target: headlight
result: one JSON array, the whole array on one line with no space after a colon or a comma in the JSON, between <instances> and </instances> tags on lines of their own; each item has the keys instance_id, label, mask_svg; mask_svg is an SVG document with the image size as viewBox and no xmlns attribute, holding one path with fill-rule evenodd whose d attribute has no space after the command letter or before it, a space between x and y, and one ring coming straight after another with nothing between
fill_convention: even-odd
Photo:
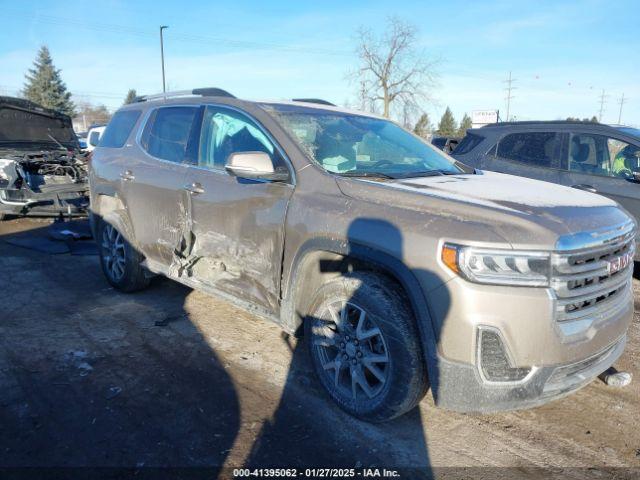
<instances>
[{"instance_id":1,"label":"headlight","mask_svg":"<svg viewBox=\"0 0 640 480\"><path fill-rule=\"evenodd\" d=\"M7 174L4 170L4 168L14 162L10 160L0 159L0 188L4 188L8 187L9 183L9 178Z\"/></svg>"},{"instance_id":2,"label":"headlight","mask_svg":"<svg viewBox=\"0 0 640 480\"><path fill-rule=\"evenodd\" d=\"M486 249L445 243L442 248L441 257L444 264L454 272L473 282L487 284L533 286L548 286L550 273L550 257L548 253L507 250Z\"/></svg>"}]
</instances>

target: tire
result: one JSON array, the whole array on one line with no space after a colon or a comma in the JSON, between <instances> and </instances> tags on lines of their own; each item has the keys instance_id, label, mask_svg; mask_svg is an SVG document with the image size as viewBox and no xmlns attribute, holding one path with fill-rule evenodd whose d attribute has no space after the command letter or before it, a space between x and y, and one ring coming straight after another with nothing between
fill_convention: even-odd
<instances>
[{"instance_id":1,"label":"tire","mask_svg":"<svg viewBox=\"0 0 640 480\"><path fill-rule=\"evenodd\" d=\"M396 282L385 276L367 272L358 272L331 280L318 289L312 300L305 322L305 340L317 375L325 390L342 409L359 419L374 423L390 420L411 410L422 400L428 389L427 373L414 317L404 292Z\"/></svg>"},{"instance_id":2,"label":"tire","mask_svg":"<svg viewBox=\"0 0 640 480\"><path fill-rule=\"evenodd\" d=\"M96 241L98 245L101 266L104 274L110 284L120 291L128 293L139 291L147 287L150 281L141 265L144 258L125 238L114 226L104 221L100 220L98 224Z\"/></svg>"}]
</instances>

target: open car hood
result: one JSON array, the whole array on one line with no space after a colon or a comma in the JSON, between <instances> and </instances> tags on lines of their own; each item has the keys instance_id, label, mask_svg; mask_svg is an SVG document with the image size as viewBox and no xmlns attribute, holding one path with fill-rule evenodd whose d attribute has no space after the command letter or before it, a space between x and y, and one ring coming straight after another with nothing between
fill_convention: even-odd
<instances>
[{"instance_id":1,"label":"open car hood","mask_svg":"<svg viewBox=\"0 0 640 480\"><path fill-rule=\"evenodd\" d=\"M75 149L79 148L76 136L72 128L71 118L66 115L47 109L27 100L10 97L0 97L0 148L19 148L23 145L27 148L32 148L36 145L49 146L57 146L56 141L66 147Z\"/></svg>"}]
</instances>

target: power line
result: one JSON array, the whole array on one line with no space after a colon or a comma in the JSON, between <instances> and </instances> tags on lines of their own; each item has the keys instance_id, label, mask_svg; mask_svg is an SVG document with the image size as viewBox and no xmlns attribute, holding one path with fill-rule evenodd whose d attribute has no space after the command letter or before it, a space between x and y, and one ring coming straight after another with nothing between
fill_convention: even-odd
<instances>
[{"instance_id":1,"label":"power line","mask_svg":"<svg viewBox=\"0 0 640 480\"><path fill-rule=\"evenodd\" d=\"M110 92L103 92L81 91L75 91L70 91L74 97L93 97L109 99L123 99L124 97L122 93ZM0 91L11 92L17 94L22 91L23 87L6 85L0 85Z\"/></svg>"},{"instance_id":2,"label":"power line","mask_svg":"<svg viewBox=\"0 0 640 480\"><path fill-rule=\"evenodd\" d=\"M208 45L224 45L230 48L245 48L249 49L264 48L288 52L336 56L352 56L352 52L345 52L315 48L308 48L303 46L241 40L221 37L214 37L190 34L172 33L171 38L175 41ZM149 30L114 24L91 22L71 18L40 14L33 15L15 10L14 15L26 17L33 21L67 28L71 26L88 30L109 33L126 34L141 37L155 38L156 33Z\"/></svg>"},{"instance_id":3,"label":"power line","mask_svg":"<svg viewBox=\"0 0 640 480\"><path fill-rule=\"evenodd\" d=\"M512 79L512 73L510 70L508 79L502 82L507 84L507 88L503 89L507 91L507 95L505 99L507 103L506 120L507 121L509 121L510 111L510 103L513 98L515 98L516 97L511 94L513 90L517 88L518 87L513 87L512 85L516 80L517 79Z\"/></svg>"}]
</instances>

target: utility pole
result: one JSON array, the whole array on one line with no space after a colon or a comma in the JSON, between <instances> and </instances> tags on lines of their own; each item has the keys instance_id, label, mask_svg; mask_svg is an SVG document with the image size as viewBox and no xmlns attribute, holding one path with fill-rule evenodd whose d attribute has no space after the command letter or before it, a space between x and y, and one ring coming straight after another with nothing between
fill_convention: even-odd
<instances>
[{"instance_id":1,"label":"utility pole","mask_svg":"<svg viewBox=\"0 0 640 480\"><path fill-rule=\"evenodd\" d=\"M166 93L165 74L164 50L163 45L163 30L169 27L167 26L160 26L160 41L161 55L162 73L162 77L163 93Z\"/></svg>"},{"instance_id":2,"label":"utility pole","mask_svg":"<svg viewBox=\"0 0 640 480\"><path fill-rule=\"evenodd\" d=\"M507 95L505 99L507 103L506 108L506 121L509 122L510 108L510 101L515 97L511 94L513 90L518 88L511 85L517 80L512 78L512 73L510 70L508 79L502 82L507 84L507 87L505 88Z\"/></svg>"},{"instance_id":3,"label":"utility pole","mask_svg":"<svg viewBox=\"0 0 640 480\"><path fill-rule=\"evenodd\" d=\"M622 93L622 95L618 103L619 103L620 107L619 112L618 123L620 126L621 122L623 106L626 100L624 96L624 93Z\"/></svg>"},{"instance_id":4,"label":"utility pole","mask_svg":"<svg viewBox=\"0 0 640 480\"><path fill-rule=\"evenodd\" d=\"M608 96L609 95L605 95L605 91L606 90L602 89L602 92L600 96L599 95L600 103L599 118L598 120L601 124L604 110L604 105Z\"/></svg>"}]
</instances>

